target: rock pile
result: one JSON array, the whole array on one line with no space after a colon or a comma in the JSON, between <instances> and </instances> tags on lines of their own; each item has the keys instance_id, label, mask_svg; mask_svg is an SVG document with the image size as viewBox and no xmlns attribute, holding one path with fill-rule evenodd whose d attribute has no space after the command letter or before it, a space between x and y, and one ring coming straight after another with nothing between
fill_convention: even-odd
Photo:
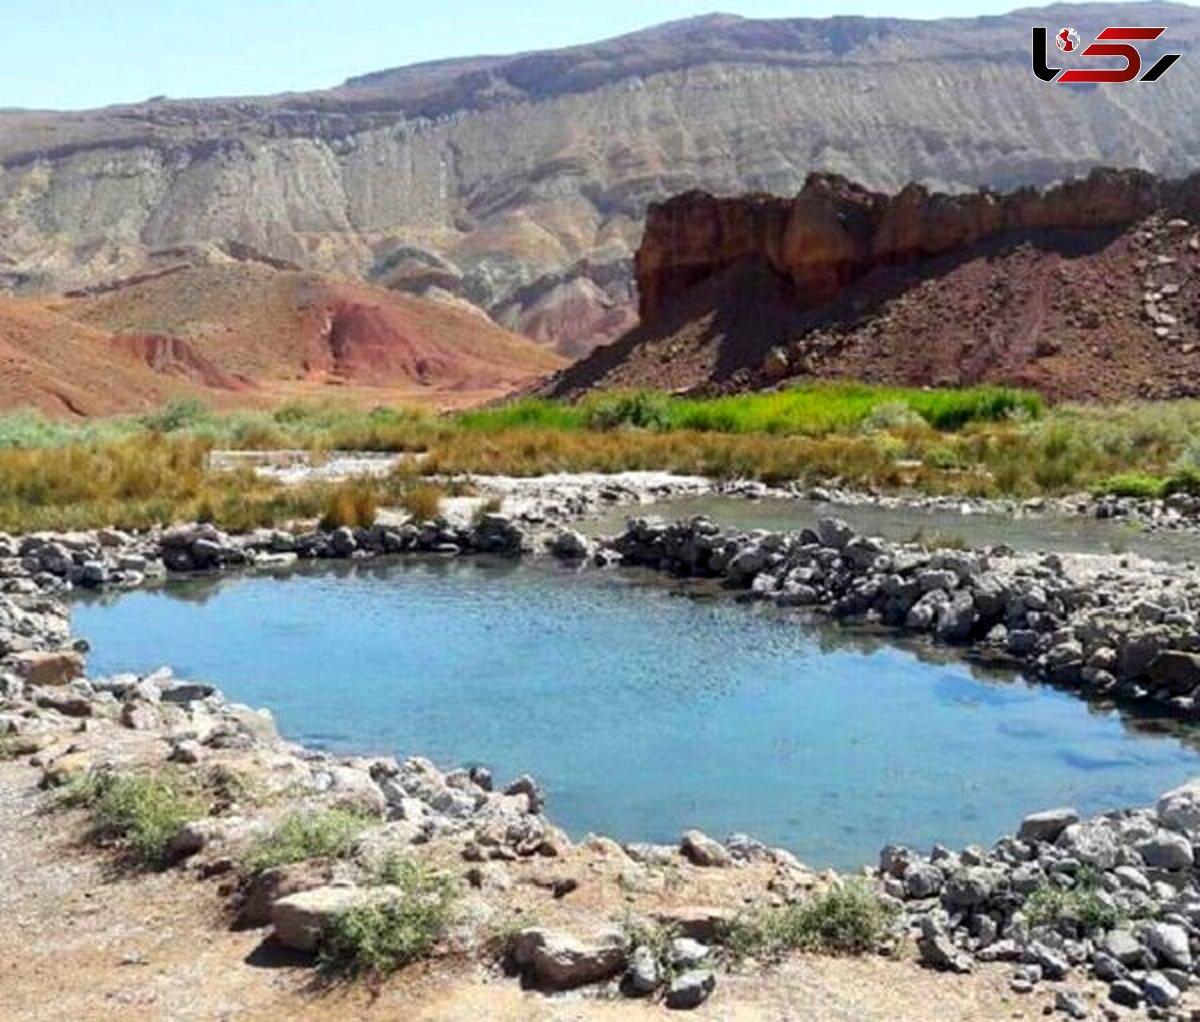
<instances>
[{"instance_id":1,"label":"rock pile","mask_svg":"<svg viewBox=\"0 0 1200 1022\"><path fill-rule=\"evenodd\" d=\"M1195 696L1200 685L1199 583L1193 578L1151 577L1134 571L1103 573L1083 579L1070 574L1059 556L1019 555L1000 547L985 551L927 550L856 534L845 522L829 517L798 533L727 533L706 517L672 524L647 519L635 520L610 546L623 561L687 576L711 577L780 606L817 609L839 619L871 622L932 636L936 641L969 647L978 655L1019 666L1036 678L1088 694L1134 702L1150 701L1188 719L1200 714Z\"/></svg>"},{"instance_id":2,"label":"rock pile","mask_svg":"<svg viewBox=\"0 0 1200 1022\"><path fill-rule=\"evenodd\" d=\"M136 587L169 574L217 571L247 566L276 567L299 560L364 558L386 554L419 553L455 556L474 552L517 557L528 545L524 530L505 514L486 513L470 526L456 526L444 520L296 533L272 528L232 536L206 522L137 534L111 529L59 534L33 534L17 539L0 533L0 591L11 593L55 592L71 588Z\"/></svg>"},{"instance_id":3,"label":"rock pile","mask_svg":"<svg viewBox=\"0 0 1200 1022\"><path fill-rule=\"evenodd\" d=\"M1076 972L1107 983L1113 1003L1128 1007L1147 1005L1161 1017L1193 1017L1167 1013L1194 984L1200 967L1200 886L1196 876L1194 847L1200 839L1200 781L1163 794L1155 808L1119 811L1083 821L1069 808L1027 816L1016 835L1004 838L987 851L975 846L956 853L938 846L926 857L899 846L884 848L877 873L882 893L901 905L924 962L938 969L969 973L977 962L1012 962L1011 984L1015 992L1028 993L1044 980L1058 982ZM1080 1002L1064 994L1058 1008L1075 1018L1088 1017Z\"/></svg>"}]
</instances>

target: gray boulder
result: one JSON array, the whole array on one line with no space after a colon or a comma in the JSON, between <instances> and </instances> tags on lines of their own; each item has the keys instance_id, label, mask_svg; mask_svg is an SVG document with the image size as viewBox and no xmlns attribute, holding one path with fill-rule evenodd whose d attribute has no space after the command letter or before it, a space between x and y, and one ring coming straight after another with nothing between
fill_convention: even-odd
<instances>
[{"instance_id":1,"label":"gray boulder","mask_svg":"<svg viewBox=\"0 0 1200 1022\"><path fill-rule=\"evenodd\" d=\"M680 850L685 857L694 865L701 867L712 867L721 868L733 865L733 858L727 849L717 841L697 830L690 830L682 836Z\"/></svg>"},{"instance_id":2,"label":"gray boulder","mask_svg":"<svg viewBox=\"0 0 1200 1022\"><path fill-rule=\"evenodd\" d=\"M711 969L693 969L676 976L672 979L666 995L665 1002L668 1008L676 1010L690 1010L698 1007L708 999L715 987L715 977Z\"/></svg>"},{"instance_id":3,"label":"gray boulder","mask_svg":"<svg viewBox=\"0 0 1200 1022\"><path fill-rule=\"evenodd\" d=\"M1022 821L1018 834L1018 840L1031 843L1043 842L1052 844L1056 842L1066 828L1079 822L1079 814L1072 808L1060 808L1035 813L1028 816Z\"/></svg>"},{"instance_id":4,"label":"gray boulder","mask_svg":"<svg viewBox=\"0 0 1200 1022\"><path fill-rule=\"evenodd\" d=\"M1172 831L1160 830L1154 836L1137 844L1136 848L1149 868L1177 872L1191 869L1194 862L1194 854L1191 841L1183 835Z\"/></svg>"},{"instance_id":5,"label":"gray boulder","mask_svg":"<svg viewBox=\"0 0 1200 1022\"><path fill-rule=\"evenodd\" d=\"M1173 923L1157 922L1148 926L1144 932L1144 936L1147 946L1154 952L1161 964L1166 966L1189 970L1193 963L1187 931L1182 927Z\"/></svg>"},{"instance_id":6,"label":"gray boulder","mask_svg":"<svg viewBox=\"0 0 1200 1022\"><path fill-rule=\"evenodd\" d=\"M1160 972L1151 972L1145 978L1142 985L1143 993L1148 1004L1162 1008L1168 1008L1174 1006L1181 998L1181 991Z\"/></svg>"},{"instance_id":7,"label":"gray boulder","mask_svg":"<svg viewBox=\"0 0 1200 1022\"><path fill-rule=\"evenodd\" d=\"M585 942L570 935L540 928L532 928L521 932L514 941L513 958L516 964L530 973L535 982L549 989L567 990L608 979L626 967L627 951L623 936L614 931L602 933L593 940Z\"/></svg>"}]
</instances>

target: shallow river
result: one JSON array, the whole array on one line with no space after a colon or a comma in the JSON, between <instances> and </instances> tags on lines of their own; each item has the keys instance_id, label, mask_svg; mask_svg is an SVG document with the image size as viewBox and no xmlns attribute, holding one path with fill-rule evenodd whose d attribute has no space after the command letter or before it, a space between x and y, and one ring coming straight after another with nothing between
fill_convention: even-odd
<instances>
[{"instance_id":1,"label":"shallow river","mask_svg":"<svg viewBox=\"0 0 1200 1022\"><path fill-rule=\"evenodd\" d=\"M1014 828L1027 811L1069 803L1086 812L1137 804L1200 771L1200 757L1179 738L1150 725L1134 726L1066 695L898 646L727 600L687 598L639 577L595 572L578 575L542 563L438 562L306 568L279 577L253 576L175 583L158 590L80 600L74 609L76 631L92 641L92 673L151 669L167 662L182 676L213 681L236 701L272 708L286 736L334 751L426 755L445 766L485 763L501 778L529 771L548 789L550 816L577 836L591 830L625 839L672 841L692 825L722 837L739 830L788 847L813 865L850 868L872 860L886 840L915 844L988 842Z\"/></svg>"}]
</instances>

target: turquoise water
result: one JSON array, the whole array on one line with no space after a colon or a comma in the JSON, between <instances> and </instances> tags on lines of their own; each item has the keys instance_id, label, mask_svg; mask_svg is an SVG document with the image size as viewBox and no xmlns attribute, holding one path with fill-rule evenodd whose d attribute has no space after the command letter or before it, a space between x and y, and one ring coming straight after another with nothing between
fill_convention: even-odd
<instances>
[{"instance_id":1,"label":"turquoise water","mask_svg":"<svg viewBox=\"0 0 1200 1022\"><path fill-rule=\"evenodd\" d=\"M872 860L888 840L915 844L988 842L1013 829L1026 812L1066 803L1088 812L1144 803L1200 770L1197 753L1176 735L1145 731L1063 693L1006 678L980 675L961 663L782 615L765 607L685 597L631 575L573 573L547 565L441 561L301 570L276 578L252 576L190 582L76 603L74 628L93 643L92 673L150 669L168 663L182 676L215 682L237 701L272 708L286 736L337 751L428 756L444 766L484 763L502 778L529 771L548 789L550 816L577 836L592 830L628 840L672 841L693 825L720 837L742 831L788 847L812 865L851 868Z\"/></svg>"}]
</instances>

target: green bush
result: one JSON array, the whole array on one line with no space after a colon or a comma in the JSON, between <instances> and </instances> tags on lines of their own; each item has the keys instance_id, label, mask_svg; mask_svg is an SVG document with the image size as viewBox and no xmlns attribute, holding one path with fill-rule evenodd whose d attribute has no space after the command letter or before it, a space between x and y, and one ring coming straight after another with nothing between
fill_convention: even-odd
<instances>
[{"instance_id":1,"label":"green bush","mask_svg":"<svg viewBox=\"0 0 1200 1022\"><path fill-rule=\"evenodd\" d=\"M722 943L736 956L777 957L794 950L837 955L861 955L877 949L886 936L895 919L895 910L884 904L864 881L849 880L807 901L742 917L732 924Z\"/></svg>"},{"instance_id":2,"label":"green bush","mask_svg":"<svg viewBox=\"0 0 1200 1022\"><path fill-rule=\"evenodd\" d=\"M333 922L321 948L321 965L327 972L350 976L367 975L381 977L431 954L453 920L458 890L450 878L412 861L395 857L386 861L376 874L375 880L398 889L394 895L368 902L341 915Z\"/></svg>"},{"instance_id":3,"label":"green bush","mask_svg":"<svg viewBox=\"0 0 1200 1022\"><path fill-rule=\"evenodd\" d=\"M1086 934L1115 929L1125 921L1120 911L1100 898L1099 878L1085 872L1078 880L1074 888L1067 890L1049 886L1040 887L1028 896L1024 906L1024 912L1030 924L1036 926L1056 926L1063 922L1075 923Z\"/></svg>"},{"instance_id":4,"label":"green bush","mask_svg":"<svg viewBox=\"0 0 1200 1022\"><path fill-rule=\"evenodd\" d=\"M632 428L664 430L670 427L671 421L670 398L664 392L646 389L634 391L617 391L600 394L584 402L582 406L588 427L603 430L619 428Z\"/></svg>"},{"instance_id":5,"label":"green bush","mask_svg":"<svg viewBox=\"0 0 1200 1022\"><path fill-rule=\"evenodd\" d=\"M1156 499L1162 496L1167 482L1158 477L1134 473L1127 473L1111 477L1103 481L1096 489L1097 495L1142 499Z\"/></svg>"},{"instance_id":6,"label":"green bush","mask_svg":"<svg viewBox=\"0 0 1200 1022\"><path fill-rule=\"evenodd\" d=\"M93 825L92 838L98 841L119 843L144 865L158 866L166 865L168 846L184 824L204 814L205 808L195 789L174 775L115 774L102 773L84 777L72 782L58 794L57 804L62 807L85 807L89 809Z\"/></svg>"},{"instance_id":7,"label":"green bush","mask_svg":"<svg viewBox=\"0 0 1200 1022\"><path fill-rule=\"evenodd\" d=\"M343 809L332 809L312 814L295 813L287 817L268 835L253 846L242 863L248 873L257 874L274 867L319 858L346 858L353 852L357 839L371 822L362 815Z\"/></svg>"},{"instance_id":8,"label":"green bush","mask_svg":"<svg viewBox=\"0 0 1200 1022\"><path fill-rule=\"evenodd\" d=\"M1166 480L1162 488L1162 494L1167 497L1176 494L1186 494L1192 496L1200 495L1200 469L1189 467L1182 467Z\"/></svg>"},{"instance_id":9,"label":"green bush","mask_svg":"<svg viewBox=\"0 0 1200 1022\"><path fill-rule=\"evenodd\" d=\"M162 408L141 417L141 422L148 429L156 432L171 433L195 427L210 418L209 409L199 400L194 398L183 398L172 402Z\"/></svg>"}]
</instances>

